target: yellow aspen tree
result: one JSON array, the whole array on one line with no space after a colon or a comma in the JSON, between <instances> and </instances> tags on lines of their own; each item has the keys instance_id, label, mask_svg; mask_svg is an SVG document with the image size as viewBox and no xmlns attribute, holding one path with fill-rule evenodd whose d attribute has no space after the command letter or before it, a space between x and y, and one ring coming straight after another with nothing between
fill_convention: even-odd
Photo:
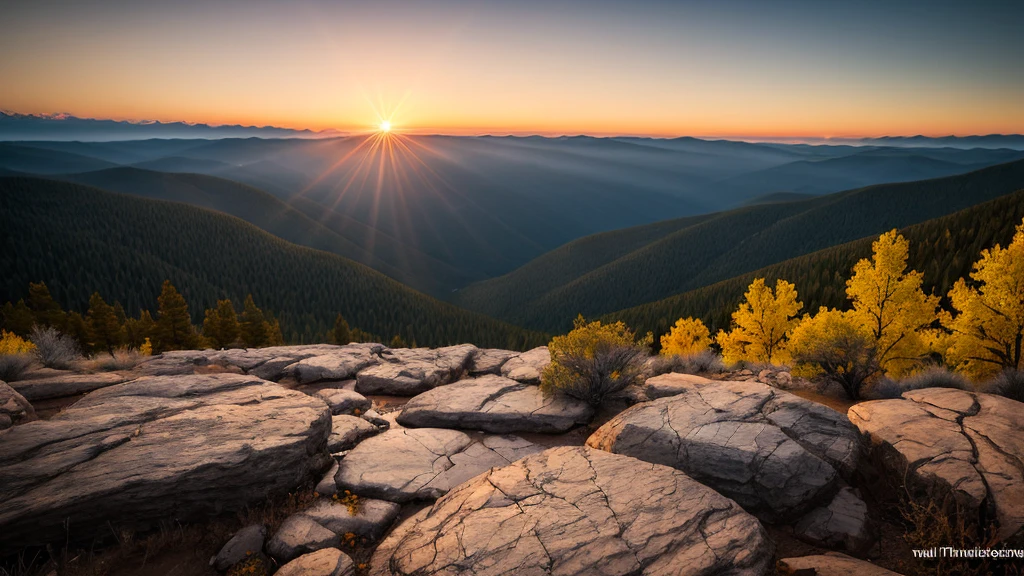
<instances>
[{"instance_id":1,"label":"yellow aspen tree","mask_svg":"<svg viewBox=\"0 0 1024 576\"><path fill-rule=\"evenodd\" d=\"M732 364L742 361L782 364L790 359L785 346L788 335L798 322L797 314L802 307L794 284L778 279L774 291L765 282L764 278L758 278L751 283L745 295L745 300L732 315L732 328L729 332L719 331L716 341L722 349L724 362Z\"/></svg>"},{"instance_id":2,"label":"yellow aspen tree","mask_svg":"<svg viewBox=\"0 0 1024 576\"><path fill-rule=\"evenodd\" d=\"M958 280L949 293L952 306L956 311L956 315L944 312L941 319L944 327L951 332L946 357L947 362L975 379L981 379L1007 368L1020 369L1022 365L1022 344L1024 340L1024 222L1021 223L1009 245L1004 248L997 244L990 250L983 250L970 275L976 286L970 285L963 279Z\"/></svg>"},{"instance_id":3,"label":"yellow aspen tree","mask_svg":"<svg viewBox=\"0 0 1024 576\"><path fill-rule=\"evenodd\" d=\"M906 375L918 366L928 351L928 329L937 318L938 297L927 295L922 290L922 273L906 269L910 243L895 230L883 234L872 244L873 254L871 259L862 259L855 265L852 276L847 283L847 295L853 304L848 318L871 335L875 345L879 364L884 371L894 377Z\"/></svg>"},{"instance_id":4,"label":"yellow aspen tree","mask_svg":"<svg viewBox=\"0 0 1024 576\"><path fill-rule=\"evenodd\" d=\"M661 348L661 354L666 356L677 355L688 355L703 352L711 345L710 331L700 319L688 318L679 318L668 334L663 335L660 340Z\"/></svg>"}]
</instances>

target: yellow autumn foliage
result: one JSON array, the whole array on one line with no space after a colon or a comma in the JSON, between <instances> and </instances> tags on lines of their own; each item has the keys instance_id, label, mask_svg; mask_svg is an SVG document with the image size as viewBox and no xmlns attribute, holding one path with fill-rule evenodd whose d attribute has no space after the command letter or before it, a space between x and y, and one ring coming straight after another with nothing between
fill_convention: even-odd
<instances>
[{"instance_id":1,"label":"yellow autumn foliage","mask_svg":"<svg viewBox=\"0 0 1024 576\"><path fill-rule=\"evenodd\" d=\"M675 355L688 355L703 352L711 345L710 331L700 319L688 318L679 318L668 334L663 335L660 340L662 355L670 356Z\"/></svg>"},{"instance_id":2,"label":"yellow autumn foliage","mask_svg":"<svg viewBox=\"0 0 1024 576\"><path fill-rule=\"evenodd\" d=\"M790 356L786 350L786 338L798 322L796 315L802 307L793 284L781 279L777 280L774 290L765 284L765 278L758 278L751 283L745 295L745 300L732 315L732 327L729 332L719 331L715 342L721 347L724 361L729 365L744 361L750 362L782 364L788 362Z\"/></svg>"},{"instance_id":3,"label":"yellow autumn foliage","mask_svg":"<svg viewBox=\"0 0 1024 576\"><path fill-rule=\"evenodd\" d=\"M0 331L0 355L13 355L26 354L35 350L35 345L31 342L11 332L5 331Z\"/></svg>"}]
</instances>

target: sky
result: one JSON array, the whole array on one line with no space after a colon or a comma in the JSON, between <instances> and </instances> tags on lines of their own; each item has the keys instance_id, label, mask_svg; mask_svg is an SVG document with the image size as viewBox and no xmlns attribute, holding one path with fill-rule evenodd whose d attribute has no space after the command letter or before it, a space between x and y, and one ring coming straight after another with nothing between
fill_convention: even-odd
<instances>
[{"instance_id":1,"label":"sky","mask_svg":"<svg viewBox=\"0 0 1024 576\"><path fill-rule=\"evenodd\" d=\"M886 135L1024 133L1024 1L814 1L722 0L714 2L565 0L365 2L293 1L5 0L0 23L0 109L23 113L68 113L83 117L275 126L312 129L369 130L387 118L398 131L455 134L563 134L750 137L858 137Z\"/></svg>"}]
</instances>

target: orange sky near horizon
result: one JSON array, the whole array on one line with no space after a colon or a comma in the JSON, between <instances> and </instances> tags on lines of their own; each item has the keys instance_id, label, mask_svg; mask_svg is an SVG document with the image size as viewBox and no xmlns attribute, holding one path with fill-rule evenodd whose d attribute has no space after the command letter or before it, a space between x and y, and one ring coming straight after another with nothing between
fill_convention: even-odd
<instances>
[{"instance_id":1,"label":"orange sky near horizon","mask_svg":"<svg viewBox=\"0 0 1024 576\"><path fill-rule=\"evenodd\" d=\"M751 137L866 137L886 135L1024 133L1024 71L1019 60L997 54L1017 48L966 36L940 41L945 20L937 20L912 43L906 28L875 20L823 32L822 22L848 22L850 14L820 14L802 23L799 14L737 15L650 1L634 14L607 4L604 10L585 11L575 1L519 8L508 3L439 2L396 10L397 3L339 3L263 4L251 11L232 3L162 5L48 0L16 6L0 28L0 77L0 108L22 113L67 113L84 117L367 131L379 124L379 111L390 118L395 129L413 133L489 134L562 134ZM972 24L954 13L949 23Z\"/></svg>"}]
</instances>

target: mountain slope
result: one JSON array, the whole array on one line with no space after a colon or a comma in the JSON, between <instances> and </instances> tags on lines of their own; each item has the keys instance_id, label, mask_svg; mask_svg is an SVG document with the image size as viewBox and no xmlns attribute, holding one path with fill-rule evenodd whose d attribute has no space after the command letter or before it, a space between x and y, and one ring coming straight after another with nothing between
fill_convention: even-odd
<instances>
[{"instance_id":1,"label":"mountain slope","mask_svg":"<svg viewBox=\"0 0 1024 576\"><path fill-rule=\"evenodd\" d=\"M28 146L0 143L0 168L11 171L38 174L52 174L105 169L116 165L116 164L95 158L71 152L40 149Z\"/></svg>"},{"instance_id":2,"label":"mountain slope","mask_svg":"<svg viewBox=\"0 0 1024 576\"><path fill-rule=\"evenodd\" d=\"M714 332L728 326L731 312L735 310L752 279L763 277L773 284L776 279L782 278L795 284L805 313L816 311L820 306L843 307L848 305L845 293L845 283L857 261L871 256L871 244L878 237L871 236L811 253L658 301L604 315L604 320L623 320L640 332L653 331L657 334L665 333L678 317L700 317ZM957 279L967 276L981 252L996 243L1007 245L1024 216L1024 189L954 213L906 227L899 231L910 241L909 268L922 272L925 291L944 297Z\"/></svg>"},{"instance_id":3,"label":"mountain slope","mask_svg":"<svg viewBox=\"0 0 1024 576\"><path fill-rule=\"evenodd\" d=\"M784 260L894 228L902 227L946 214L1024 188L1024 161L1016 161L958 176L911 183L879 185L801 201L750 206L718 214L678 230L553 289L542 292L529 288L545 284L529 265L496 281L474 285L459 293L455 301L465 307L524 326L551 331L563 330L577 313L594 316L656 300L713 283ZM515 306L505 306L517 291Z\"/></svg>"},{"instance_id":4,"label":"mountain slope","mask_svg":"<svg viewBox=\"0 0 1024 576\"><path fill-rule=\"evenodd\" d=\"M153 309L162 281L169 278L189 301L194 321L199 321L203 310L226 296L239 305L248 293L281 320L286 338L308 340L331 328L335 314L342 313L352 325L381 336L400 334L425 346L469 341L484 346L510 346L521 348L545 342L541 336L432 299L366 267L335 255L288 243L236 218L186 205L117 194L77 184L34 178L0 178L0 269L0 302L24 297L29 281L46 281L57 299L83 311L93 290L110 300L118 300L133 314L141 308Z\"/></svg>"}]
</instances>

